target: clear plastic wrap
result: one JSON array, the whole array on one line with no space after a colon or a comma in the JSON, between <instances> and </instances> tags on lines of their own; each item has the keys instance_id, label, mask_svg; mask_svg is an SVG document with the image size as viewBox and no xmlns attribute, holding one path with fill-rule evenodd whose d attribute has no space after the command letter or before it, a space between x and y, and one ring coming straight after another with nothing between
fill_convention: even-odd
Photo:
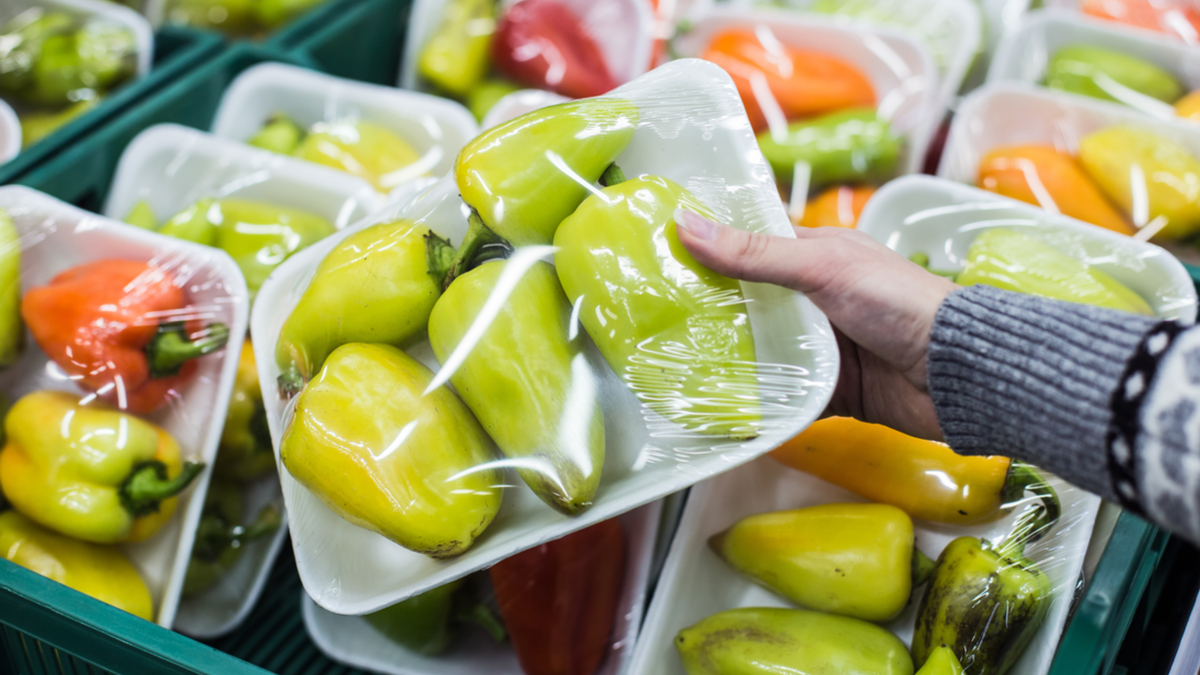
<instances>
[{"instance_id":1,"label":"clear plastic wrap","mask_svg":"<svg viewBox=\"0 0 1200 675\"><path fill-rule=\"evenodd\" d=\"M4 101L0 100L0 165L12 159L18 155L21 149L21 142L22 136L20 122L14 110Z\"/></svg>"},{"instance_id":2,"label":"clear plastic wrap","mask_svg":"<svg viewBox=\"0 0 1200 675\"><path fill-rule=\"evenodd\" d=\"M342 616L322 609L306 595L302 600L306 628L316 645L332 659L354 666L392 675L472 675L479 673L502 675L521 675L522 671L512 642L498 643L479 627L467 625L459 629L444 652L432 655L419 653L398 643L374 627L366 617ZM625 563L606 655L594 675L615 675L626 673L644 613L652 570L652 558L658 533L662 502L655 502L616 517L625 537ZM588 600L583 606L570 607L578 598L563 592L564 611L579 613L586 620L590 613L598 611L597 599ZM551 616L545 616L546 652L561 652L565 644L560 633L549 639ZM548 567L540 583L546 583L556 570ZM592 580L585 578L578 581L586 584ZM582 646L576 643L570 645L577 650Z\"/></svg>"},{"instance_id":3,"label":"clear plastic wrap","mask_svg":"<svg viewBox=\"0 0 1200 675\"><path fill-rule=\"evenodd\" d=\"M1187 187L1200 179L1200 128L1189 122L1151 118L1128 106L1038 88L1018 83L990 84L964 101L951 129L938 175L952 180L981 186L1095 224L1143 239L1151 236L1181 257L1196 259L1189 243L1200 226L1200 193Z\"/></svg>"},{"instance_id":4,"label":"clear plastic wrap","mask_svg":"<svg viewBox=\"0 0 1200 675\"><path fill-rule=\"evenodd\" d=\"M155 485L162 467L170 480L192 473L181 461L213 464L224 418L212 414L227 407L247 322L248 302L244 281L232 259L219 251L149 233L78 209L25 187L0 187L0 210L13 220L20 247L20 307L27 319L22 352L6 337L5 359L14 361L0 376L10 403L21 401L19 418L9 419L9 444L0 457L8 501L27 516L74 538L115 545L132 563L149 590L157 624L172 627L211 471L204 468L177 499ZM20 445L21 433L36 433L47 428L61 429L70 446ZM14 312L18 289L6 285L5 312ZM90 504L55 502L55 495L88 496ZM107 461L107 472L88 475L87 463ZM110 334L93 331L97 321L124 328ZM57 453L55 475L44 474L48 453ZM6 336L11 335L17 319L6 316ZM121 439L118 447L107 447L109 437Z\"/></svg>"},{"instance_id":5,"label":"clear plastic wrap","mask_svg":"<svg viewBox=\"0 0 1200 675\"><path fill-rule=\"evenodd\" d=\"M269 35L277 28L332 0L257 0L253 2L239 2L227 0L140 0L124 0L127 4L132 3L140 5L140 9L156 27L166 23L218 31L228 36L259 39Z\"/></svg>"},{"instance_id":6,"label":"clear plastic wrap","mask_svg":"<svg viewBox=\"0 0 1200 675\"><path fill-rule=\"evenodd\" d=\"M1043 675L1048 671L1078 588L1101 500L1047 473L1021 475L1020 465L997 458L955 458L937 443L900 439L899 433L850 421L823 420L774 454L694 487L639 639L631 672L683 674L684 667L675 644L679 632L716 613L739 607L796 607L778 593L756 583L749 574L763 574L764 584L798 576L764 574L776 552L812 547L814 556L851 549L871 552L838 558L843 572L854 574L868 560L884 556L889 531L875 537L868 521L894 522L895 513L830 508L813 515L787 550L788 538L770 539L769 549L755 549L756 534L736 523L749 516L818 505L861 504L869 497L911 514L917 548L931 559L953 559L960 567L944 566L929 583L944 591L955 578L967 579L988 554L976 552L973 563L962 562L976 544L958 538L984 539L1000 550L1022 521L1046 504L1047 484L1056 493L1061 509L1057 522L1024 547L1026 561L995 570L994 586L973 588L974 601L953 601L964 610L962 623L934 620L972 638L962 646L975 645L1002 661L996 633L1018 634L999 617L1030 617L1028 599L1013 595L1007 606L973 626L968 621L991 607L980 600L1032 582L1013 572L1038 568L1048 584L1040 589L1042 620L1027 647L1008 650L1015 661L1008 673ZM1192 323L1197 307L1196 293L1181 265L1162 249L984 192L939 179L913 176L897 179L880 190L863 213L859 229L905 256L927 254L932 269L960 270L973 239L991 228L1018 229L1117 279L1145 299L1159 316ZM903 580L880 574L856 580L871 596L829 611L857 617L877 610L876 599L897 595L887 614L906 596L907 564ZM933 607L951 594L930 595L919 584L896 618L870 618L911 646L917 632L924 601ZM839 535L825 530L820 523L854 516L857 524ZM760 519L755 525L765 537L772 526ZM823 602L823 596L807 595L808 602ZM830 481L791 468L799 466ZM683 650L696 650L681 636ZM722 658L711 644L706 654ZM820 589L839 588L831 580Z\"/></svg>"},{"instance_id":7,"label":"clear plastic wrap","mask_svg":"<svg viewBox=\"0 0 1200 675\"><path fill-rule=\"evenodd\" d=\"M478 124L460 104L437 97L344 79L281 63L265 63L246 70L231 83L222 98L212 129L216 136L269 148L358 175L386 193L411 180L424 176L440 177L449 171L460 148L478 133ZM275 133L263 132L273 120L281 125ZM286 126L281 117L293 123L295 127Z\"/></svg>"},{"instance_id":8,"label":"clear plastic wrap","mask_svg":"<svg viewBox=\"0 0 1200 675\"><path fill-rule=\"evenodd\" d=\"M1160 69L1163 73L1126 72L1126 84L1101 75L1081 77L1077 80L1064 81L1053 87L1095 97L1104 96L1153 116L1168 120L1179 120L1174 105L1187 93L1200 88L1200 54L1183 43L1163 40L1156 36L1115 23L1092 19L1062 10L1042 10L1031 13L997 48L988 77L989 82L1021 82L1049 87L1048 70L1052 59L1064 49L1078 47L1099 48L1142 60ZM1085 63L1085 54L1077 59Z\"/></svg>"},{"instance_id":9,"label":"clear plastic wrap","mask_svg":"<svg viewBox=\"0 0 1200 675\"><path fill-rule=\"evenodd\" d=\"M611 320L585 297L572 307L559 287L559 270L583 271L584 263L555 268L542 261L558 251L545 243L562 217L585 219L609 203L595 195L576 209L588 192L600 193L591 181L613 158L633 181L623 188L668 221L677 201L712 212L733 225L789 237L791 232L731 80L713 64L687 59L660 68L610 95L540 112L493 132L465 150L460 185L450 175L405 205L391 207L285 263L261 291L252 326L271 433L284 466L283 485L299 572L307 591L322 608L341 614L364 614L449 582L518 552L638 507L762 454L816 418L827 402L837 370L836 349L825 318L803 297L776 287L737 283L688 267L677 282L666 276L613 284L616 291L652 284L675 298L656 319L626 318L613 314L611 328L646 333L641 343L608 342L608 352L625 377L618 376L580 326ZM418 486L457 501L454 509L430 509L429 523L395 504L408 504L406 465L437 461L410 469L427 477ZM506 261L481 262L503 248L472 234L473 246L463 244L470 214L459 193L480 205L482 218L518 245ZM428 271L450 261L442 237L479 266L454 279L443 296ZM411 285L398 294L365 280L375 264ZM635 253L642 268L677 264L674 245L657 253ZM390 347L334 347L363 337L406 345L409 355ZM630 244L640 240L637 210L609 219L631 227ZM338 298L347 291L359 300L336 323L325 320L345 307ZM363 250L382 252L360 271L351 264ZM360 395L355 407L371 413L328 416ZM498 458L484 429L509 449L509 459ZM423 423L408 417L436 402ZM396 540L445 558L440 560L402 547ZM468 409L446 384L448 379L473 407ZM428 446L444 449L439 456L414 450ZM532 377L537 386L512 382L512 377ZM528 124L538 140L521 139ZM326 505L335 503L355 526ZM473 321L480 302L487 318ZM424 340L426 321L435 344Z\"/></svg>"},{"instance_id":10,"label":"clear plastic wrap","mask_svg":"<svg viewBox=\"0 0 1200 675\"><path fill-rule=\"evenodd\" d=\"M1193 0L1044 0L1044 6L1048 8L1058 8L1070 10L1101 19L1125 24L1138 29L1166 35L1193 45L1200 43L1200 9Z\"/></svg>"},{"instance_id":11,"label":"clear plastic wrap","mask_svg":"<svg viewBox=\"0 0 1200 675\"><path fill-rule=\"evenodd\" d=\"M303 246L377 211L382 201L370 184L356 177L179 126L158 124L135 137L123 154L103 211L110 218L123 219L146 208L162 231L209 242L234 256L244 278L252 281L251 295L274 267ZM259 594L287 530L279 526L272 533L237 544L242 551L233 562L219 560L223 548L215 543L208 572L193 571L174 626L179 630L200 637L210 637L232 630L248 614ZM222 501L231 502L229 519L247 526L268 508L281 508L279 482L272 462L267 466L251 457L229 457L254 437L253 410L259 387L254 383L254 396L244 402L244 415L230 410L227 424L247 427L242 435L230 428L222 442L219 483L214 482L211 509L220 518ZM200 203L209 204L201 213L218 234L200 234L176 217ZM226 407L212 410L214 418L225 423ZM236 233L221 219L232 219ZM239 390L245 376L239 371ZM257 374L250 358L250 373Z\"/></svg>"},{"instance_id":12,"label":"clear plastic wrap","mask_svg":"<svg viewBox=\"0 0 1200 675\"><path fill-rule=\"evenodd\" d=\"M466 100L475 98L478 83L501 81L551 90L574 98L582 91L594 90L588 96L630 81L652 68L655 22L652 7L644 0L536 0L507 18L523 2L480 0L418 0L414 6L408 29L399 85L406 89L441 92ZM487 107L471 99L471 107L481 119ZM504 59L504 66L497 65L496 57Z\"/></svg>"},{"instance_id":13,"label":"clear plastic wrap","mask_svg":"<svg viewBox=\"0 0 1200 675\"><path fill-rule=\"evenodd\" d=\"M14 0L0 7L0 61L0 95L15 108L20 118L24 146L30 145L72 119L86 112L111 91L149 71L153 53L153 35L149 23L136 12L116 4L99 0Z\"/></svg>"}]
</instances>

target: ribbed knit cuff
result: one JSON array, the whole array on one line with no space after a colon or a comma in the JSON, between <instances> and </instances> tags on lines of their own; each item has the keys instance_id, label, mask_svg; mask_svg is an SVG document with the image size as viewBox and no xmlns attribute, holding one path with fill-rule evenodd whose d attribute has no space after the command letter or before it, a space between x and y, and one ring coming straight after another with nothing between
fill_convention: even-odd
<instances>
[{"instance_id":1,"label":"ribbed knit cuff","mask_svg":"<svg viewBox=\"0 0 1200 675\"><path fill-rule=\"evenodd\" d=\"M978 285L950 294L935 318L928 355L928 384L945 440L957 453L979 455L1002 454L1042 467L1110 500L1115 497L1107 465L1105 437L1112 417L1111 400L1126 367L1142 338L1158 321L1147 317L998 290Z\"/></svg>"}]
</instances>

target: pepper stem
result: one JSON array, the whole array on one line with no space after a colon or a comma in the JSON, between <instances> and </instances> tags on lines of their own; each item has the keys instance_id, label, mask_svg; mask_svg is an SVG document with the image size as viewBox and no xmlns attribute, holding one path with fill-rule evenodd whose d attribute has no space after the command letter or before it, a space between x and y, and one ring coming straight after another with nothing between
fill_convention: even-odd
<instances>
[{"instance_id":1,"label":"pepper stem","mask_svg":"<svg viewBox=\"0 0 1200 675\"><path fill-rule=\"evenodd\" d=\"M469 218L469 229L451 263L442 286L443 292L459 276L487 261L505 258L512 253L512 244L486 226L477 211L472 209Z\"/></svg>"},{"instance_id":2,"label":"pepper stem","mask_svg":"<svg viewBox=\"0 0 1200 675\"><path fill-rule=\"evenodd\" d=\"M599 179L600 184L605 187L610 187L626 181L626 177L622 169L613 162L606 169Z\"/></svg>"},{"instance_id":3,"label":"pepper stem","mask_svg":"<svg viewBox=\"0 0 1200 675\"><path fill-rule=\"evenodd\" d=\"M294 366L284 371L277 377L277 386L280 393L284 398L290 398L302 390L305 384L303 379L298 370Z\"/></svg>"},{"instance_id":4,"label":"pepper stem","mask_svg":"<svg viewBox=\"0 0 1200 675\"><path fill-rule=\"evenodd\" d=\"M234 546L238 546L276 531L282 522L279 509L271 504L259 511L254 523L245 527L235 524L230 524L223 516L207 512L202 518L197 530L196 542L193 548L193 556L210 561L215 560L225 551Z\"/></svg>"},{"instance_id":5,"label":"pepper stem","mask_svg":"<svg viewBox=\"0 0 1200 675\"><path fill-rule=\"evenodd\" d=\"M944 270L938 270L930 267L930 260L927 254L922 252L918 252L909 256L909 260L922 267L927 271L933 274L947 278L953 281L957 278L959 272L955 272Z\"/></svg>"},{"instance_id":6,"label":"pepper stem","mask_svg":"<svg viewBox=\"0 0 1200 675\"><path fill-rule=\"evenodd\" d=\"M186 361L206 355L224 347L230 335L229 329L223 324L210 324L206 329L207 336L194 341L189 339L184 324L180 322L160 324L157 333L145 348L151 378L161 378L176 375Z\"/></svg>"},{"instance_id":7,"label":"pepper stem","mask_svg":"<svg viewBox=\"0 0 1200 675\"><path fill-rule=\"evenodd\" d=\"M431 232L424 235L426 246L427 272L439 289L445 288L446 277L449 272L455 256L455 251L449 240Z\"/></svg>"},{"instance_id":8,"label":"pepper stem","mask_svg":"<svg viewBox=\"0 0 1200 675\"><path fill-rule=\"evenodd\" d=\"M478 602L468 609L457 614L456 618L459 622L473 624L485 630L497 645L507 640L507 633L504 624L496 615L489 606L482 602Z\"/></svg>"},{"instance_id":9,"label":"pepper stem","mask_svg":"<svg viewBox=\"0 0 1200 675\"><path fill-rule=\"evenodd\" d=\"M915 589L929 581L933 574L936 568L936 563L926 555L918 548L914 544L913 551L912 574L912 581L911 588Z\"/></svg>"},{"instance_id":10,"label":"pepper stem","mask_svg":"<svg viewBox=\"0 0 1200 675\"><path fill-rule=\"evenodd\" d=\"M173 479L167 479L167 466L157 459L138 463L119 487L119 494L122 505L136 518L158 511L161 502L182 492L203 469L205 464L195 462L185 462L178 476Z\"/></svg>"},{"instance_id":11,"label":"pepper stem","mask_svg":"<svg viewBox=\"0 0 1200 675\"><path fill-rule=\"evenodd\" d=\"M1043 523L1030 530L1028 537L1031 542L1040 539L1057 521L1061 514L1061 501L1055 490L1033 466L1019 461L1013 461L1010 465L1001 497L1004 505L1016 504L1024 499L1027 491L1041 502L1036 510L1040 513Z\"/></svg>"}]
</instances>

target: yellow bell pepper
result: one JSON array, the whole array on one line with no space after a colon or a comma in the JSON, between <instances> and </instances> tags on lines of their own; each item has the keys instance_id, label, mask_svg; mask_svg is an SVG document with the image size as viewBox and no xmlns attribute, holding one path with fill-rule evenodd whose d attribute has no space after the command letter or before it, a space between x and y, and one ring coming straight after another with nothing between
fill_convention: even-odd
<instances>
[{"instance_id":1,"label":"yellow bell pepper","mask_svg":"<svg viewBox=\"0 0 1200 675\"><path fill-rule=\"evenodd\" d=\"M944 444L911 437L881 425L869 424L845 417L833 417L818 421L771 453L777 461L846 489L872 501L897 507L918 519L960 526L966 526L993 521L1004 514L1007 506L1020 499L1027 489L1049 500L1053 492L1038 473L1025 464L1002 457L959 456ZM1047 507L1057 510L1056 504Z\"/></svg>"},{"instance_id":2,"label":"yellow bell pepper","mask_svg":"<svg viewBox=\"0 0 1200 675\"><path fill-rule=\"evenodd\" d=\"M176 507L176 497L203 468L203 464L181 461L180 450L174 439L158 426L96 402L82 406L75 395L56 391L40 391L26 395L13 406L5 420L7 443L0 452L0 486L15 509L43 526L75 538L96 543L138 542L152 536L168 521Z\"/></svg>"},{"instance_id":3,"label":"yellow bell pepper","mask_svg":"<svg viewBox=\"0 0 1200 675\"><path fill-rule=\"evenodd\" d=\"M0 512L0 556L7 560L78 591L146 620L153 620L153 606L150 592L137 570L118 548L76 541L43 528L15 511Z\"/></svg>"}]
</instances>

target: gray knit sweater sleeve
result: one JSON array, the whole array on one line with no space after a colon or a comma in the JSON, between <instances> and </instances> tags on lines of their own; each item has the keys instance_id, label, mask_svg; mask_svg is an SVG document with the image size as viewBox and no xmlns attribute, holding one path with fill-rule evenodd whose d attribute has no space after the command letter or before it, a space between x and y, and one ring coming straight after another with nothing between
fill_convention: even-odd
<instances>
[{"instance_id":1,"label":"gray knit sweater sleeve","mask_svg":"<svg viewBox=\"0 0 1200 675\"><path fill-rule=\"evenodd\" d=\"M1200 531L1200 329L1185 330L1170 322L977 286L951 293L937 314L928 355L928 384L946 442L961 454L1003 454L1040 466L1079 486L1143 514L1197 542Z\"/></svg>"}]
</instances>

